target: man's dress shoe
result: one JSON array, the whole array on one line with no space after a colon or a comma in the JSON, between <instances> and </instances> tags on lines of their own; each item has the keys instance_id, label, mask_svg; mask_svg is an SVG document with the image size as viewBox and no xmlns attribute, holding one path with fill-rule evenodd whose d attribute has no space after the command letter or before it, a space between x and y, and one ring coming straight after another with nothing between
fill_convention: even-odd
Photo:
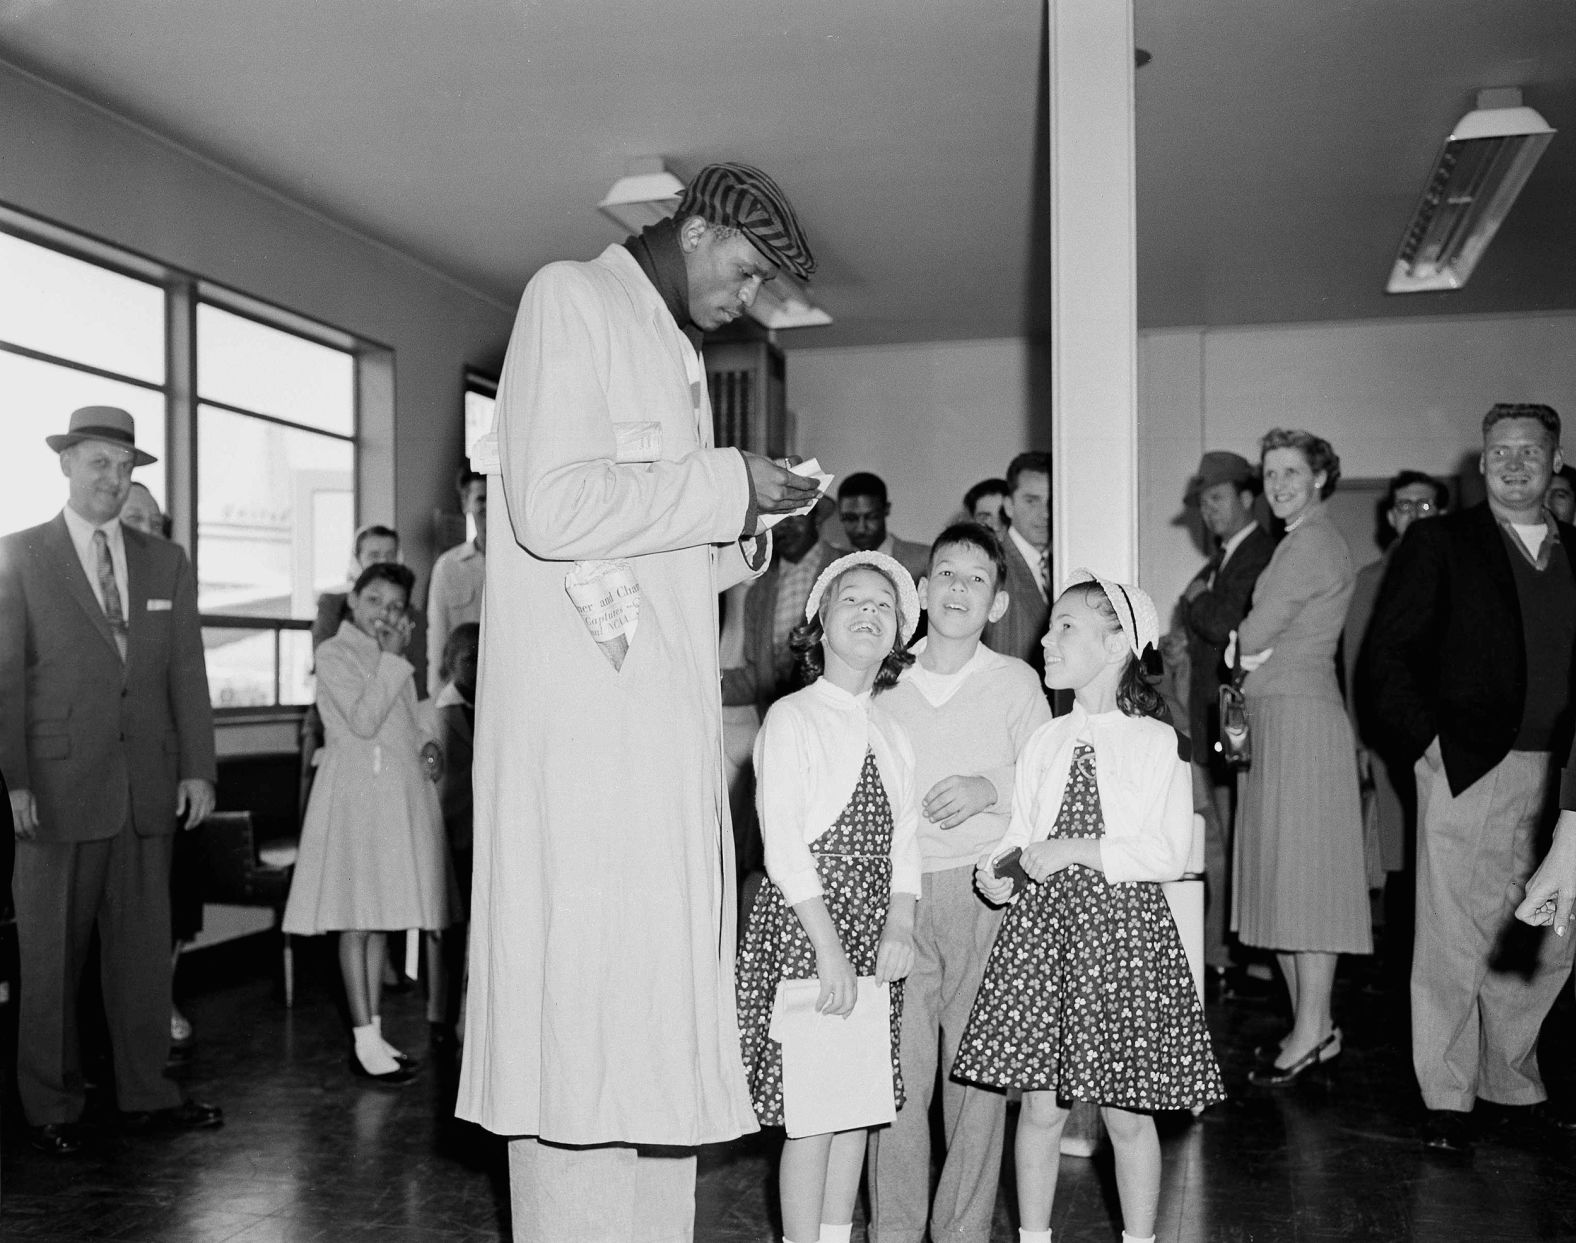
<instances>
[{"instance_id":1,"label":"man's dress shoe","mask_svg":"<svg viewBox=\"0 0 1576 1243\"><path fill-rule=\"evenodd\" d=\"M80 1124L68 1122L46 1124L32 1128L30 1140L32 1147L38 1151L53 1156L67 1156L79 1151L84 1141Z\"/></svg>"}]
</instances>

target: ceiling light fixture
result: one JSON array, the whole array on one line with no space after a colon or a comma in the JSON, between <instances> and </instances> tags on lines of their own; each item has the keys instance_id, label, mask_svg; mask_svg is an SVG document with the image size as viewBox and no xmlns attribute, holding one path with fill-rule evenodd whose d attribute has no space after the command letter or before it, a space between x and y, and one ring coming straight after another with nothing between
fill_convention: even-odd
<instances>
[{"instance_id":1,"label":"ceiling light fixture","mask_svg":"<svg viewBox=\"0 0 1576 1243\"><path fill-rule=\"evenodd\" d=\"M1459 289L1466 283L1482 254L1500 226L1555 131L1534 108L1523 106L1519 88L1478 91L1476 108L1464 116L1447 139L1433 167L1421 199L1408 224L1385 290L1388 294Z\"/></svg>"},{"instance_id":2,"label":"ceiling light fixture","mask_svg":"<svg viewBox=\"0 0 1576 1243\"><path fill-rule=\"evenodd\" d=\"M635 233L672 215L686 184L667 169L662 159L653 157L629 161L624 176L616 180L597 208L627 233ZM770 330L828 325L834 321L827 312L813 303L803 286L785 272L780 272L776 277L761 286L748 312L752 319Z\"/></svg>"}]
</instances>

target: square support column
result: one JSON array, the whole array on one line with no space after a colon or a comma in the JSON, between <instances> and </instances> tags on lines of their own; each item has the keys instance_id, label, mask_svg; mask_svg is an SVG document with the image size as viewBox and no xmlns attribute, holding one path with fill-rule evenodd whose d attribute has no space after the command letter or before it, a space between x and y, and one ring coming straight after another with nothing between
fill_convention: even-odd
<instances>
[{"instance_id":1,"label":"square support column","mask_svg":"<svg viewBox=\"0 0 1576 1243\"><path fill-rule=\"evenodd\" d=\"M1137 481L1136 248L1133 25L1131 0L1048 0L1052 333L1052 538L1054 589L1079 565L1125 582L1137 575Z\"/></svg>"}]
</instances>

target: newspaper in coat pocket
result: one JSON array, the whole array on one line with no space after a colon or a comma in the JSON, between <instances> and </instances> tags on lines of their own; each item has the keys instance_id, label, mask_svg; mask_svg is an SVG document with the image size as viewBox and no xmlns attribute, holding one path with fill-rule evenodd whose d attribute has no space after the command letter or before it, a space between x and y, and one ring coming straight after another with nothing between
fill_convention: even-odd
<instances>
[{"instance_id":1,"label":"newspaper in coat pocket","mask_svg":"<svg viewBox=\"0 0 1576 1243\"><path fill-rule=\"evenodd\" d=\"M627 560L576 561L564 579L565 589L591 636L616 670L620 670L636 631L640 611L641 589L632 567Z\"/></svg>"}]
</instances>

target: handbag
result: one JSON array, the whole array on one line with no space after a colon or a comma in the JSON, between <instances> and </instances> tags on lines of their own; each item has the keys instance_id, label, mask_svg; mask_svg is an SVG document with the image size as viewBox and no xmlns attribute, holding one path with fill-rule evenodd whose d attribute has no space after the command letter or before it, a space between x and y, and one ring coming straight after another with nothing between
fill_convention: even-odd
<instances>
[{"instance_id":1,"label":"handbag","mask_svg":"<svg viewBox=\"0 0 1576 1243\"><path fill-rule=\"evenodd\" d=\"M1249 714L1242 686L1245 674L1241 664L1240 642L1238 643L1233 666L1229 679L1220 685L1218 693L1219 737L1217 747L1222 761L1229 770L1244 771L1251 766L1252 752Z\"/></svg>"}]
</instances>

